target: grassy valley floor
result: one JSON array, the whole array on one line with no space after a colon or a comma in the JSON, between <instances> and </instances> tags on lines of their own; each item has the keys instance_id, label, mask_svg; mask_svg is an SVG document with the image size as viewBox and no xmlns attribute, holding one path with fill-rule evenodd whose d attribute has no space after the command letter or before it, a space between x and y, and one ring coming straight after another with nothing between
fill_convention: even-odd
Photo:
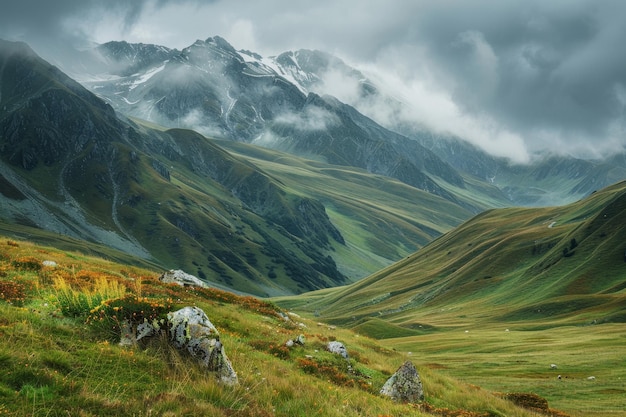
<instances>
[{"instance_id":1,"label":"grassy valley floor","mask_svg":"<svg viewBox=\"0 0 626 417\"><path fill-rule=\"evenodd\" d=\"M384 340L384 345L402 352L410 352L410 356L429 368L468 384L472 384L493 392L532 392L548 400L551 407L563 411L572 416L626 416L626 324L609 324L582 326L568 326L545 329L529 329L532 323L525 323L523 327L518 325L507 329L506 325L498 325L462 328L418 336L390 339Z\"/></svg>"}]
</instances>

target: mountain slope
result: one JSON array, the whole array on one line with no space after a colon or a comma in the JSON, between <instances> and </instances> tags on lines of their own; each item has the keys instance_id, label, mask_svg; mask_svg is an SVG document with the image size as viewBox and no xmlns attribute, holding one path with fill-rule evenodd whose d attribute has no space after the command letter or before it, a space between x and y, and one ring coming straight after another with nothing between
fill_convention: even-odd
<instances>
[{"instance_id":1,"label":"mountain slope","mask_svg":"<svg viewBox=\"0 0 626 417\"><path fill-rule=\"evenodd\" d=\"M250 164L232 157L200 135L186 131L149 131L118 120L111 108L57 70L38 58L24 45L3 43L0 63L2 86L0 122L3 181L8 189L20 191L2 195L13 204L5 204L5 216L27 225L33 225L108 244L147 258L157 258L162 264L183 266L204 278L220 281L229 286L256 293L296 291L300 288L327 286L345 280L324 251L332 241L342 245L341 235L328 219L321 203L286 192L278 182ZM268 270L278 270L271 275L280 276L276 283L268 276ZM29 204L33 208L30 213L22 209ZM180 167L181 175L169 171ZM271 227L257 227L267 221Z\"/></svg>"},{"instance_id":2,"label":"mountain slope","mask_svg":"<svg viewBox=\"0 0 626 417\"><path fill-rule=\"evenodd\" d=\"M523 208L495 209L478 215L409 257L355 284L304 298L303 308L317 312L326 320L358 326L374 318L409 329L437 326L459 326L465 323L510 322L532 319L548 326L569 323L625 322L626 318L626 263L624 242L626 235L626 183L622 182L602 190L585 199L567 206L536 209Z\"/></svg>"},{"instance_id":3,"label":"mountain slope","mask_svg":"<svg viewBox=\"0 0 626 417\"><path fill-rule=\"evenodd\" d=\"M179 52L169 50L154 54L154 60L142 59L128 61L125 57L111 65L107 74L101 74L94 80L83 79L84 84L122 113L171 127L190 128L204 134L281 150L331 163L362 168L372 173L390 176L478 212L485 207L478 201L458 201L445 185L461 188L471 187L455 169L415 141L388 130L333 97L307 93L308 68L302 69L288 56L266 59L247 51L237 51L221 37L214 37L195 43ZM130 49L141 57L158 48L152 45L121 45L117 42L102 45L97 49L106 57L119 55L118 51ZM134 70L121 77L118 62L125 62ZM500 195L500 204L504 203L507 197ZM320 53L311 53L311 62ZM478 195L483 190L471 188Z\"/></svg>"},{"instance_id":4,"label":"mountain slope","mask_svg":"<svg viewBox=\"0 0 626 417\"><path fill-rule=\"evenodd\" d=\"M504 192L510 202L506 205L542 206L566 204L587 196L592 192L626 178L624 161L625 149L615 149L619 157L602 160L584 160L568 156L565 148L562 155L532 155L530 163L516 164L505 158L493 156L462 138L443 132L436 132L416 122L416 111L400 91L391 92L378 80L381 75L370 75L350 66L340 59L322 51L299 50L284 53L275 58L285 72L308 92L332 94L332 90L339 82L344 92L351 91L342 95L349 104L365 115L373 118L386 128L414 140L451 166L462 175L468 175L496 186Z\"/></svg>"},{"instance_id":5,"label":"mountain slope","mask_svg":"<svg viewBox=\"0 0 626 417\"><path fill-rule=\"evenodd\" d=\"M471 215L459 205L381 176L370 175L366 171L305 160L277 152L242 145L234 156L216 142L190 130L161 128L138 121L120 119L108 105L38 57L24 45L2 42L0 60L0 218L6 223L33 227L107 245L168 268L182 268L218 285L263 296L299 292L346 283L360 278L410 253ZM299 179L307 179L308 187L301 189L288 165L267 163L267 159L301 166ZM22 234L37 234L36 230L29 229ZM371 202L355 193L371 196ZM419 206L419 201L428 201L428 206ZM355 188L354 180L363 184Z\"/></svg>"}]
</instances>

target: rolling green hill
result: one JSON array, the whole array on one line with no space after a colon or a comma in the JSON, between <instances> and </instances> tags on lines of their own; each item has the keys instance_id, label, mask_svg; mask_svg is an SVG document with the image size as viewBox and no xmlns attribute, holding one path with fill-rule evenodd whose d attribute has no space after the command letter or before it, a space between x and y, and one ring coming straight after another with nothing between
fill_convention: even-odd
<instances>
[{"instance_id":1,"label":"rolling green hill","mask_svg":"<svg viewBox=\"0 0 626 417\"><path fill-rule=\"evenodd\" d=\"M349 328L363 336L379 339L386 346L427 363L430 368L466 383L497 391L529 391L546 398L554 407L576 416L623 416L626 374L623 350L626 327L626 181L596 192L587 198L563 207L494 209L485 212L464 223L408 257L354 284L273 300L279 305L318 320Z\"/></svg>"},{"instance_id":2,"label":"rolling green hill","mask_svg":"<svg viewBox=\"0 0 626 417\"><path fill-rule=\"evenodd\" d=\"M324 320L350 326L362 326L369 320L383 321L405 329L440 329L485 323L515 323L531 320L540 328L560 325L621 322L626 322L626 181L591 194L588 198L563 207L494 209L484 212L437 239L423 249L357 283L345 287L309 294L293 302L285 299L285 305L317 313Z\"/></svg>"}]
</instances>

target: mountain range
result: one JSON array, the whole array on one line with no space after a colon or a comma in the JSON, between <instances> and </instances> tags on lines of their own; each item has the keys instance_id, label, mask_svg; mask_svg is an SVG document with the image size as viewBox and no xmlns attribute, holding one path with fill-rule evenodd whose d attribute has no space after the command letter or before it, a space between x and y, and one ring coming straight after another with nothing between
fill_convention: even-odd
<instances>
[{"instance_id":1,"label":"mountain range","mask_svg":"<svg viewBox=\"0 0 626 417\"><path fill-rule=\"evenodd\" d=\"M439 136L412 126L384 126L337 98L314 92L330 69L359 80L362 95L397 107L405 104L387 96L359 71L324 52L301 50L266 59L250 51L236 51L226 40L216 36L179 51L160 46L111 42L80 53L63 64L63 72L40 58L24 44L5 42L0 43L0 186L2 205L0 216L6 225L19 225L21 235L41 236L41 231L97 242L162 268L182 268L217 286L262 296L289 294L352 283L408 255L473 216L493 207L544 204L576 200L625 176L623 153L604 161L587 161L553 156L523 167L491 156L458 138Z\"/></svg>"},{"instance_id":2,"label":"mountain range","mask_svg":"<svg viewBox=\"0 0 626 417\"><path fill-rule=\"evenodd\" d=\"M163 267L184 269L214 284L256 295L294 293L341 284L355 280L418 248L470 215L469 211L445 199L382 176L346 166L331 165L241 143L238 149L226 150L236 142L217 142L188 129L166 129L129 119L38 56L24 44L3 42L0 49L0 134L2 221L31 228L25 234L37 236L43 230L103 244ZM428 202L423 209L415 209L414 201Z\"/></svg>"},{"instance_id":3,"label":"mountain range","mask_svg":"<svg viewBox=\"0 0 626 417\"><path fill-rule=\"evenodd\" d=\"M336 164L361 167L370 172L389 176L462 205L476 213L485 208L484 202L457 200L459 195L474 196L473 180L494 186L501 194L496 201L489 201L488 206L524 205L535 206L566 204L623 178L626 173L623 149L616 149L616 157L600 160L584 160L566 156L536 155L530 164L515 164L504 158L492 156L461 138L433 132L422 126L408 123L397 116L407 112L408 104L389 94L367 75L336 57L321 51L302 50L286 52L274 57L263 57L251 51L237 51L223 38L213 37L195 43L181 51L153 45L108 42L82 54L80 64L66 65L88 88L123 113L166 126L191 128L205 134L250 143ZM329 78L338 78L357 87L356 97L349 103L343 103L326 93ZM384 107L389 116L378 122L368 109Z\"/></svg>"}]
</instances>

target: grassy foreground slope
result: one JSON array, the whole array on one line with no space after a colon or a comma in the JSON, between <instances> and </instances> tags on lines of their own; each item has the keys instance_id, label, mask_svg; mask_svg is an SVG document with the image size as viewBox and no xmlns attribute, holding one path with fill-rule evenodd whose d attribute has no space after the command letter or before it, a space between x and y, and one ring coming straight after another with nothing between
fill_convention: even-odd
<instances>
[{"instance_id":1,"label":"grassy foreground slope","mask_svg":"<svg viewBox=\"0 0 626 417\"><path fill-rule=\"evenodd\" d=\"M371 339L292 315L288 322L273 304L251 297L239 297L221 290L188 288L159 283L156 272L134 266L122 265L78 253L2 238L0 242L0 399L0 416L183 416L311 416L535 416L539 415L519 407L499 394L450 378L419 359L414 359L423 380L427 400L421 404L397 404L377 394L384 382L407 357ZM221 333L221 341L239 376L240 384L234 387L219 385L212 376L198 369L188 357L174 350L161 338L140 347L119 347L115 317L122 311L146 317L188 305L197 305L203 309ZM347 346L351 358L348 362L323 350L328 340L340 340ZM284 342L301 334L306 338L305 346L288 349ZM553 410L552 415L564 415Z\"/></svg>"}]
</instances>

